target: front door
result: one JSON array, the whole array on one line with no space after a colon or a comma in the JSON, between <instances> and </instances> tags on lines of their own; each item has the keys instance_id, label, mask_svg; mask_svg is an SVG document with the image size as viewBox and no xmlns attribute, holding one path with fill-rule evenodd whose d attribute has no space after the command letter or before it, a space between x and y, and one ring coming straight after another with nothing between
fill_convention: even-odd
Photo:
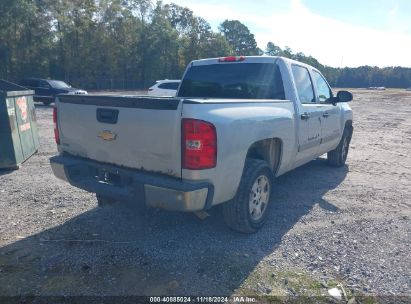
<instances>
[{"instance_id":1,"label":"front door","mask_svg":"<svg viewBox=\"0 0 411 304\"><path fill-rule=\"evenodd\" d=\"M298 153L297 151L295 166L298 166L313 159L318 156L318 151L321 139L321 120L322 112L316 100L310 75L307 68L294 64L292 66L292 71L298 95L299 103L298 129Z\"/></svg>"}]
</instances>

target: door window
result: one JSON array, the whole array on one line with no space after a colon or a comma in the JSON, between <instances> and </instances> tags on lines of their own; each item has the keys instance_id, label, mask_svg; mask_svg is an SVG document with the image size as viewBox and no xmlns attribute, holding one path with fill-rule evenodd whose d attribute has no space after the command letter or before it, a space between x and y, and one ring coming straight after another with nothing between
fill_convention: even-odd
<instances>
[{"instance_id":1,"label":"door window","mask_svg":"<svg viewBox=\"0 0 411 304\"><path fill-rule=\"evenodd\" d=\"M316 100L315 100L313 88L310 76L308 70L304 67L297 65L292 65L292 71L296 86L300 102L303 104L308 104L315 103Z\"/></svg>"},{"instance_id":2,"label":"door window","mask_svg":"<svg viewBox=\"0 0 411 304\"><path fill-rule=\"evenodd\" d=\"M326 103L332 95L331 91L327 83L321 74L316 71L313 71L313 79L316 87L317 95L317 100L321 103Z\"/></svg>"},{"instance_id":3,"label":"door window","mask_svg":"<svg viewBox=\"0 0 411 304\"><path fill-rule=\"evenodd\" d=\"M179 82L166 82L168 83L163 83L158 86L158 87L162 89L177 90L179 85Z\"/></svg>"}]
</instances>

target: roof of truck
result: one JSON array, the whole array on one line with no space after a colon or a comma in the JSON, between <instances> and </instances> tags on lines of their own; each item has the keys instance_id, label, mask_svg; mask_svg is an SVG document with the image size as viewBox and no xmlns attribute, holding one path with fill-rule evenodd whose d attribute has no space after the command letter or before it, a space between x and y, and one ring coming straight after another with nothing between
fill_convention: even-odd
<instances>
[{"instance_id":1,"label":"roof of truck","mask_svg":"<svg viewBox=\"0 0 411 304\"><path fill-rule=\"evenodd\" d=\"M273 63L278 60L282 60L291 64L293 63L296 64L308 67L315 68L309 65L299 61L280 56L270 56L265 55L261 56L231 56L215 58L210 58L197 60L193 60L190 65L206 65L220 63L258 63ZM226 62L227 57L229 59Z\"/></svg>"}]
</instances>

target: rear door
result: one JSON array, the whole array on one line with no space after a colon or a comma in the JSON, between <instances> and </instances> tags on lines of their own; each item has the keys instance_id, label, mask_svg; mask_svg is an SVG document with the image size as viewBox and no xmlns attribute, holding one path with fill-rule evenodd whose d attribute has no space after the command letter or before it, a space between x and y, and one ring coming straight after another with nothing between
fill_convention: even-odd
<instances>
[{"instance_id":1,"label":"rear door","mask_svg":"<svg viewBox=\"0 0 411 304\"><path fill-rule=\"evenodd\" d=\"M132 97L80 95L59 95L57 104L58 112L58 122L60 133L61 150L70 154L83 157L105 163L181 177L181 149L180 145L181 129L181 103L179 99L165 98Z\"/></svg>"},{"instance_id":2,"label":"rear door","mask_svg":"<svg viewBox=\"0 0 411 304\"><path fill-rule=\"evenodd\" d=\"M321 118L321 141L319 149L320 153L325 153L334 148L338 143L340 139L341 131L341 109L338 105L334 105L330 103L330 99L332 96L332 92L328 84L320 73L314 70L313 69L312 73L315 90L316 94L316 98L319 108L322 113Z\"/></svg>"}]
</instances>

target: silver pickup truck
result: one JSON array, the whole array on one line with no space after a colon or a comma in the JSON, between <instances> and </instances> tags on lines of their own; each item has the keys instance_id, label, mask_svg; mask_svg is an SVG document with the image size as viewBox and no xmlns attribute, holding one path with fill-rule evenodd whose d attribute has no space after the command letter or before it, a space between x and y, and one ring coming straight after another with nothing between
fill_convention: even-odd
<instances>
[{"instance_id":1,"label":"silver pickup truck","mask_svg":"<svg viewBox=\"0 0 411 304\"><path fill-rule=\"evenodd\" d=\"M328 163L333 166L343 166L346 160L353 129L353 114L347 102L352 100L352 94L346 91L340 91L334 96L328 83L318 70L306 64L280 57L253 57L233 56L192 61L187 68L175 98L156 98L144 96L59 95L54 112L55 134L59 155L50 159L54 174L72 185L97 194L98 205L135 198L143 192L146 205L170 210L189 211L203 211L221 203L226 223L233 229L247 233L255 232L263 225L267 215L266 209L275 201L273 179L328 152Z\"/></svg>"}]
</instances>

